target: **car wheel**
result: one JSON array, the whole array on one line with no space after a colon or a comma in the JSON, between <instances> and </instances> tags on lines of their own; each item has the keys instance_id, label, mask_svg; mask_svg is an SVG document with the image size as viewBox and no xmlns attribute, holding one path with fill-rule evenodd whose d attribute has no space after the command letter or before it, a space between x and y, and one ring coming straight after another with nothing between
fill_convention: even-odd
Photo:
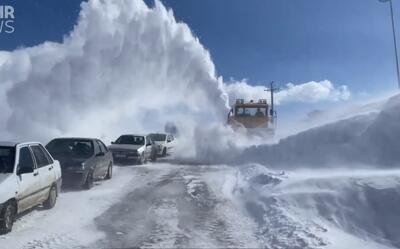
<instances>
[{"instance_id":1,"label":"car wheel","mask_svg":"<svg viewBox=\"0 0 400 249\"><path fill-rule=\"evenodd\" d=\"M13 225L15 217L16 212L16 208L14 203L10 202L8 202L4 207L0 215L0 232L1 234L5 234L11 232Z\"/></svg>"},{"instance_id":2,"label":"car wheel","mask_svg":"<svg viewBox=\"0 0 400 249\"><path fill-rule=\"evenodd\" d=\"M107 180L112 178L113 170L113 166L111 162L108 168L107 174L105 178L106 180L107 178Z\"/></svg>"},{"instance_id":3,"label":"car wheel","mask_svg":"<svg viewBox=\"0 0 400 249\"><path fill-rule=\"evenodd\" d=\"M162 152L162 156L165 157L167 154L167 150L165 147Z\"/></svg>"},{"instance_id":4,"label":"car wheel","mask_svg":"<svg viewBox=\"0 0 400 249\"><path fill-rule=\"evenodd\" d=\"M88 190L92 188L93 186L93 172L89 172L87 176L87 178L83 187Z\"/></svg>"},{"instance_id":5,"label":"car wheel","mask_svg":"<svg viewBox=\"0 0 400 249\"><path fill-rule=\"evenodd\" d=\"M56 186L53 185L50 190L49 193L48 199L43 203L44 208L49 209L53 208L55 206L57 198L57 190Z\"/></svg>"}]
</instances>

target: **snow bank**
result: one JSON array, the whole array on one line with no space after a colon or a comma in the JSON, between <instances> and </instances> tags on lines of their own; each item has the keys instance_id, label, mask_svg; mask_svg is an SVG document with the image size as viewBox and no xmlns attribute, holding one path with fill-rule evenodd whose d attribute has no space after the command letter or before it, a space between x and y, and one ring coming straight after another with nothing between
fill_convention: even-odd
<instances>
[{"instance_id":1,"label":"snow bank","mask_svg":"<svg viewBox=\"0 0 400 249\"><path fill-rule=\"evenodd\" d=\"M356 146L359 147L360 153L363 153L363 157L365 161L375 164L382 164L392 166L400 166L400 94L391 98L386 104L375 120L370 124L360 138L356 143Z\"/></svg>"},{"instance_id":2,"label":"snow bank","mask_svg":"<svg viewBox=\"0 0 400 249\"><path fill-rule=\"evenodd\" d=\"M236 162L256 162L273 167L317 167L337 165L346 165L351 162L353 168L357 165L379 165L387 167L395 167L400 165L400 142L398 134L400 134L400 95L396 95L388 100L379 114L366 114L343 120L330 124L308 130L281 140L278 144L272 145L263 145L250 147L237 157Z\"/></svg>"},{"instance_id":3,"label":"snow bank","mask_svg":"<svg viewBox=\"0 0 400 249\"><path fill-rule=\"evenodd\" d=\"M400 241L397 236L400 231L400 219L396 208L400 203L399 193L400 181L400 170L361 169L350 170L337 168L333 170L310 169L281 172L268 169L260 165L243 165L238 167L236 173L227 174L209 183L218 186L224 186L224 197L235 202L239 209L243 209L258 225L258 239L269 248L333 248L337 249L360 248L376 249L400 247Z\"/></svg>"}]
</instances>

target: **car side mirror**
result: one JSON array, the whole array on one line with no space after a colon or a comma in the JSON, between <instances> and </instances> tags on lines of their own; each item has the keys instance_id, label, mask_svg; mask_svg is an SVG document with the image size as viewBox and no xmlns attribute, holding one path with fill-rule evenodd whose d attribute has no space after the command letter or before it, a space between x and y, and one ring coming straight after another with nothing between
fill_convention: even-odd
<instances>
[{"instance_id":1,"label":"car side mirror","mask_svg":"<svg viewBox=\"0 0 400 249\"><path fill-rule=\"evenodd\" d=\"M32 173L34 172L33 168L25 167L21 168L19 168L17 174L20 175L25 174Z\"/></svg>"},{"instance_id":2,"label":"car side mirror","mask_svg":"<svg viewBox=\"0 0 400 249\"><path fill-rule=\"evenodd\" d=\"M172 142L172 140L168 139L167 142L168 143Z\"/></svg>"},{"instance_id":3,"label":"car side mirror","mask_svg":"<svg viewBox=\"0 0 400 249\"><path fill-rule=\"evenodd\" d=\"M103 156L106 154L104 152L100 152L96 154L96 157Z\"/></svg>"},{"instance_id":4,"label":"car side mirror","mask_svg":"<svg viewBox=\"0 0 400 249\"><path fill-rule=\"evenodd\" d=\"M114 140L113 142L112 140L111 144L115 144Z\"/></svg>"}]
</instances>

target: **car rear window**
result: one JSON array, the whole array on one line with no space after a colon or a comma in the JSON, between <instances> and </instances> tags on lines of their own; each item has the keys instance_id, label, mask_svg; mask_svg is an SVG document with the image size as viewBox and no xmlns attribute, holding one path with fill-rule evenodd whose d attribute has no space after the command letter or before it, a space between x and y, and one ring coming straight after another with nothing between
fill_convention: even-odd
<instances>
[{"instance_id":1,"label":"car rear window","mask_svg":"<svg viewBox=\"0 0 400 249\"><path fill-rule=\"evenodd\" d=\"M153 142L154 141L165 141L166 139L166 134L151 134L149 135Z\"/></svg>"},{"instance_id":2,"label":"car rear window","mask_svg":"<svg viewBox=\"0 0 400 249\"><path fill-rule=\"evenodd\" d=\"M117 139L116 144L126 144L139 145L143 145L145 144L145 140L144 136L136 136L128 135L125 135L121 136Z\"/></svg>"},{"instance_id":3,"label":"car rear window","mask_svg":"<svg viewBox=\"0 0 400 249\"><path fill-rule=\"evenodd\" d=\"M12 173L14 169L15 155L15 148L13 147L0 147L0 173Z\"/></svg>"},{"instance_id":4,"label":"car rear window","mask_svg":"<svg viewBox=\"0 0 400 249\"><path fill-rule=\"evenodd\" d=\"M64 156L66 155L75 157L86 158L91 157L94 153L94 148L93 143L91 140L83 139L57 139L53 140L46 146L47 150L51 153L53 157L57 158L59 156Z\"/></svg>"}]
</instances>

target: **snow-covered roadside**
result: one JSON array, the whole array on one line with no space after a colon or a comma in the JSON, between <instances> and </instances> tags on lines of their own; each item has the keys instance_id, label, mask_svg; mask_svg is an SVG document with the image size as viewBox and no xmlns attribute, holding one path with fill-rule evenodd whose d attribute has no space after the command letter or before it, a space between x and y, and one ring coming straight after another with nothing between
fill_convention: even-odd
<instances>
[{"instance_id":1,"label":"snow-covered roadside","mask_svg":"<svg viewBox=\"0 0 400 249\"><path fill-rule=\"evenodd\" d=\"M16 221L13 231L9 234L0 236L0 247L9 249L34 248L80 248L88 245L102 236L102 233L96 230L93 219L101 214L110 206L122 198L129 191L133 188L125 186L134 181L138 187L142 181L138 180L141 176L137 174L133 167L114 167L114 175L112 179L107 181L103 181L96 183L94 188L88 191L80 190L73 190L60 193L56 206L51 210L41 210L40 208L28 213Z\"/></svg>"},{"instance_id":2,"label":"snow-covered roadside","mask_svg":"<svg viewBox=\"0 0 400 249\"><path fill-rule=\"evenodd\" d=\"M400 228L399 217L396 207L399 202L400 170L365 169L349 170L343 169L327 170L321 169L317 170L277 172L258 165L243 165L234 170L226 170L224 176L213 174L209 172L203 175L215 192L221 194L220 199L229 199L244 216L250 216L258 225L256 235L263 244L273 248L329 248L336 249L359 248L377 249L390 248L398 248L399 242L396 235Z\"/></svg>"}]
</instances>

